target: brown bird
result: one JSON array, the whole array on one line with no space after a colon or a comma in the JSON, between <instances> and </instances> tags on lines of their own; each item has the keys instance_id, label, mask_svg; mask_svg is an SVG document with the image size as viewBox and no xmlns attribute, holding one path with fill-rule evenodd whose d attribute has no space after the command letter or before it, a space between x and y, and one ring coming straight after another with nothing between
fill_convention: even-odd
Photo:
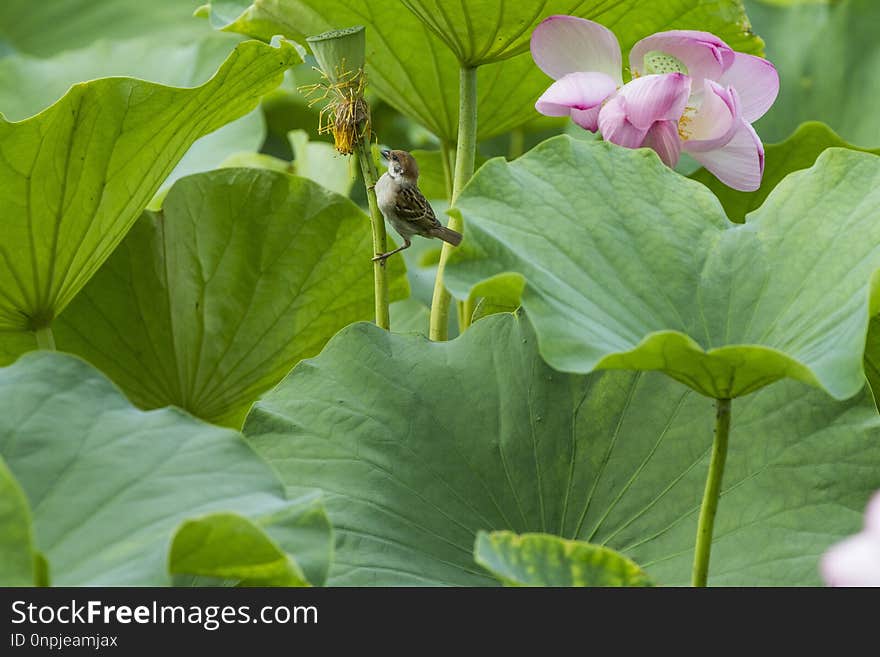
<instances>
[{"instance_id":1,"label":"brown bird","mask_svg":"<svg viewBox=\"0 0 880 657\"><path fill-rule=\"evenodd\" d=\"M414 234L429 238L438 238L454 246L461 242L462 235L457 232L443 226L436 217L430 205L418 188L418 165L410 153L402 150L382 150L381 155L388 163L388 170L380 177L375 186L378 205L382 213L404 240L403 245L389 252L377 255L372 259L376 261L385 259L398 252L411 246L410 239Z\"/></svg>"}]
</instances>

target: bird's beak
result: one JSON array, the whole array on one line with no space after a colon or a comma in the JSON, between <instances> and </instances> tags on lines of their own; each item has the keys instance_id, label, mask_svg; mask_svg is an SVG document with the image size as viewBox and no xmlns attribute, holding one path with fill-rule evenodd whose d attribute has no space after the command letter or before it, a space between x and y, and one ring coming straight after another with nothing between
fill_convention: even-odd
<instances>
[{"instance_id":1,"label":"bird's beak","mask_svg":"<svg viewBox=\"0 0 880 657\"><path fill-rule=\"evenodd\" d=\"M380 153L383 159L388 160L390 156L391 151L386 149L384 149L380 151Z\"/></svg>"}]
</instances>

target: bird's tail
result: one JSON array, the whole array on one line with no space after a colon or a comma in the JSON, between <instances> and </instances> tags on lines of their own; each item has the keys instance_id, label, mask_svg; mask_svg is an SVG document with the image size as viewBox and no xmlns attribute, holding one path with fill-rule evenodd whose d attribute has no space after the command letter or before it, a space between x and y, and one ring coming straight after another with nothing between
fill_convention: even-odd
<instances>
[{"instance_id":1,"label":"bird's tail","mask_svg":"<svg viewBox=\"0 0 880 657\"><path fill-rule=\"evenodd\" d=\"M462 239L462 235L455 231L445 227L440 226L440 227L435 228L431 231L431 235L440 239L454 246L458 246Z\"/></svg>"}]
</instances>

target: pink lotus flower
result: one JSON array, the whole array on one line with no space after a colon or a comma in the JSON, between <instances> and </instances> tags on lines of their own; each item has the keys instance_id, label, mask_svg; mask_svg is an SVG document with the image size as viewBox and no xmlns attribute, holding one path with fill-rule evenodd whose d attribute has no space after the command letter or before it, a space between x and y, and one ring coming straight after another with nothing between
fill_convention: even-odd
<instances>
[{"instance_id":1,"label":"pink lotus flower","mask_svg":"<svg viewBox=\"0 0 880 657\"><path fill-rule=\"evenodd\" d=\"M767 111L777 96L780 81L774 66L765 59L731 50L720 38L705 32L679 30L657 33L638 42L629 55L633 80L623 86L620 44L610 30L594 22L571 16L550 16L535 28L531 40L531 53L536 64L555 81L536 102L536 109L547 116L569 116L580 126L593 132L599 131L605 140L631 149L646 146L655 150L667 166L676 166L682 151L686 151L729 187L752 192L760 186L764 165L764 147L751 125Z\"/></svg>"},{"instance_id":2,"label":"pink lotus flower","mask_svg":"<svg viewBox=\"0 0 880 657\"><path fill-rule=\"evenodd\" d=\"M880 492L877 492L869 503L865 516L865 525L863 531L831 547L822 558L820 569L824 580L829 586L863 586L880 587Z\"/></svg>"}]
</instances>

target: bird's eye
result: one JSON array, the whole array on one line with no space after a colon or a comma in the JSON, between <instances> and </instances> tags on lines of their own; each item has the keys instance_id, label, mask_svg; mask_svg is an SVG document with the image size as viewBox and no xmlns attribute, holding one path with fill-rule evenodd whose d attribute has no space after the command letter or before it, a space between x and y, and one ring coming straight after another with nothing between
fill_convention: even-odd
<instances>
[{"instance_id":1,"label":"bird's eye","mask_svg":"<svg viewBox=\"0 0 880 657\"><path fill-rule=\"evenodd\" d=\"M393 161L397 162L399 158L398 157L397 155L393 155L391 156Z\"/></svg>"}]
</instances>

